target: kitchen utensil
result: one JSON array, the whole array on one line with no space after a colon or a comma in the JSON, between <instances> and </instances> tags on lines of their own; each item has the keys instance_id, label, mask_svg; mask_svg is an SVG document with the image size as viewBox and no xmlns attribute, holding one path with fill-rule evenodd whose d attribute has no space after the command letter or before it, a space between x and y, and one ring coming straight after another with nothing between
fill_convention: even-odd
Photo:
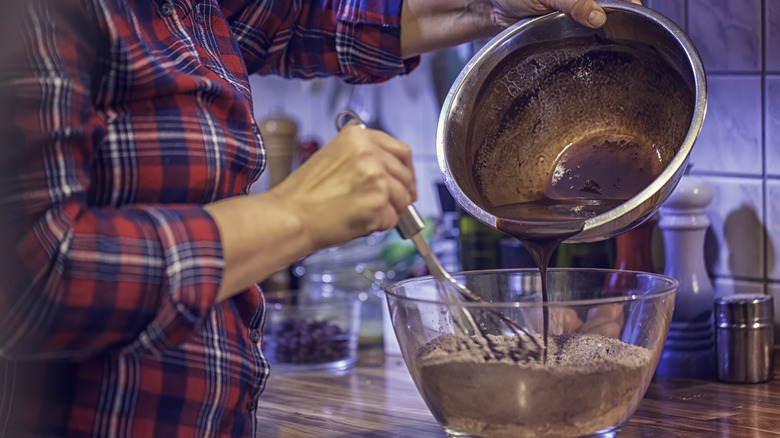
<instances>
[{"instance_id":1,"label":"kitchen utensil","mask_svg":"<svg viewBox=\"0 0 780 438\"><path fill-rule=\"evenodd\" d=\"M635 194L617 200L614 207L587 215L582 230L567 238L565 242L586 242L606 239L636 226L656 211L676 186L686 167L686 161L703 123L707 99L705 72L699 55L686 34L670 20L649 8L623 1L601 0L608 18L604 28L595 30L584 27L561 13L553 13L515 24L490 40L465 66L451 88L442 108L437 131L437 156L446 186L460 206L469 214L488 225L496 227L495 208L543 199L557 159L569 145L597 137L625 137L651 144L664 166L650 184L638 187ZM543 220L534 225L542 232L552 223ZM639 166L630 161L627 168L641 172ZM484 187L493 187L493 192L485 193Z\"/></svg>"},{"instance_id":2,"label":"kitchen utensil","mask_svg":"<svg viewBox=\"0 0 780 438\"><path fill-rule=\"evenodd\" d=\"M400 219L396 227L401 237L412 241L422 258L432 276L436 279L436 286L441 298L452 302L465 301L482 302L482 298L472 292L454 279L442 265L421 233L425 225L414 206L410 205ZM495 354L490 347L490 342L485 335L489 330L488 325L503 327L518 337L518 342L523 342L527 339L529 344L524 348L525 354L535 357L541 354L542 348L538 341L528 335L523 328L499 312L487 312L485 317L477 323L471 311L461 307L455 307L450 313L454 324L462 334L473 335L472 339L489 354ZM350 110L344 110L337 115L336 126L338 131L348 126L357 126L366 127L357 114Z\"/></svg>"}]
</instances>

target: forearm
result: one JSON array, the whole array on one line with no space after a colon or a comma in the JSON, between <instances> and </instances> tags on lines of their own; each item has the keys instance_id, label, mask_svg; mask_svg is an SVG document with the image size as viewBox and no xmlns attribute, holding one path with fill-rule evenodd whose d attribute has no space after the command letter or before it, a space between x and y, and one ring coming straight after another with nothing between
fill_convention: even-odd
<instances>
[{"instance_id":1,"label":"forearm","mask_svg":"<svg viewBox=\"0 0 780 438\"><path fill-rule=\"evenodd\" d=\"M491 21L492 3L488 0L471 1L467 0L404 0L401 18L401 49L403 57L407 58L431 51L452 46L481 38L490 37L498 33L502 29Z\"/></svg>"},{"instance_id":2,"label":"forearm","mask_svg":"<svg viewBox=\"0 0 780 438\"><path fill-rule=\"evenodd\" d=\"M223 300L266 278L278 270L318 250L347 242L357 237L389 229L396 225L400 214L416 199L416 183L411 162L411 151L408 145L380 131L350 127L344 129L329 143L305 162L289 176L266 192L223 200L206 206L206 210L212 217L220 231L225 264L221 287L216 300Z\"/></svg>"},{"instance_id":3,"label":"forearm","mask_svg":"<svg viewBox=\"0 0 780 438\"><path fill-rule=\"evenodd\" d=\"M279 198L273 190L259 194L230 198L210 204L205 207L216 223L220 231L225 263L221 286L217 296L217 301L222 301L245 290L253 284L262 281L278 270L287 266L317 249L310 240L298 215L286 200Z\"/></svg>"}]
</instances>

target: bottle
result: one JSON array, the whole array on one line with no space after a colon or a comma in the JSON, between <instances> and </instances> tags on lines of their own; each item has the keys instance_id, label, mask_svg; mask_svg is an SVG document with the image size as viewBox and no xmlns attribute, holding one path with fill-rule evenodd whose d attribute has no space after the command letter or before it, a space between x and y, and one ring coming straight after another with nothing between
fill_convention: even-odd
<instances>
[{"instance_id":1,"label":"bottle","mask_svg":"<svg viewBox=\"0 0 780 438\"><path fill-rule=\"evenodd\" d=\"M299 141L298 156L298 161L299 165L303 163L315 153L319 148L319 144L317 140L313 138L306 138Z\"/></svg>"},{"instance_id":2,"label":"bottle","mask_svg":"<svg viewBox=\"0 0 780 438\"><path fill-rule=\"evenodd\" d=\"M615 244L614 239L607 239L607 240L585 243L564 243L560 244L553 256L551 261L551 265L561 268L610 268L614 262Z\"/></svg>"},{"instance_id":3,"label":"bottle","mask_svg":"<svg viewBox=\"0 0 780 438\"><path fill-rule=\"evenodd\" d=\"M433 239L432 249L442 265L449 272L456 272L461 270L459 251L459 215L456 202L447 189L444 183L438 181L435 186L438 196L442 214L439 223L439 231L437 238Z\"/></svg>"},{"instance_id":4,"label":"bottle","mask_svg":"<svg viewBox=\"0 0 780 438\"><path fill-rule=\"evenodd\" d=\"M461 270L466 271L475 270L498 269L502 267L501 262L501 241L504 237L503 233L480 222L476 219L461 210L458 224L459 230L459 249Z\"/></svg>"},{"instance_id":5,"label":"bottle","mask_svg":"<svg viewBox=\"0 0 780 438\"><path fill-rule=\"evenodd\" d=\"M656 272L653 259L653 234L658 221L657 215L653 215L644 222L633 229L614 237L616 251L614 269L618 270L637 271L652 273ZM636 288L636 277L621 275L609 275L606 286L606 293L610 295L625 295L625 291Z\"/></svg>"},{"instance_id":6,"label":"bottle","mask_svg":"<svg viewBox=\"0 0 780 438\"><path fill-rule=\"evenodd\" d=\"M653 215L635 228L615 237L616 258L615 269L647 272L651 273L655 273L652 250L653 238L653 234L658 221L657 215Z\"/></svg>"}]
</instances>

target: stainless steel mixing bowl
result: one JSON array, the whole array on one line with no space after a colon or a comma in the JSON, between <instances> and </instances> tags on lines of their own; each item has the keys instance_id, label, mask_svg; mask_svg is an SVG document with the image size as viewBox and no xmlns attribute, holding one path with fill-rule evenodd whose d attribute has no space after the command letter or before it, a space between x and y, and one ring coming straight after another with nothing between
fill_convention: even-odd
<instances>
[{"instance_id":1,"label":"stainless steel mixing bowl","mask_svg":"<svg viewBox=\"0 0 780 438\"><path fill-rule=\"evenodd\" d=\"M561 13L553 13L516 24L492 39L466 65L452 86L442 108L437 131L437 156L446 186L465 211L487 225L496 226L496 218L490 211L492 207L534 201L544 196L544 186L557 156L571 143L598 133L639 135L654 145L665 166L651 183L615 207L586 220L582 231L568 238L569 242L596 241L614 236L635 226L654 213L673 191L686 168L686 162L703 123L707 99L705 72L698 53L687 35L669 19L648 8L626 2L605 0L600 2L608 14L607 26L598 30L587 29ZM487 196L480 186L495 187Z\"/></svg>"}]
</instances>

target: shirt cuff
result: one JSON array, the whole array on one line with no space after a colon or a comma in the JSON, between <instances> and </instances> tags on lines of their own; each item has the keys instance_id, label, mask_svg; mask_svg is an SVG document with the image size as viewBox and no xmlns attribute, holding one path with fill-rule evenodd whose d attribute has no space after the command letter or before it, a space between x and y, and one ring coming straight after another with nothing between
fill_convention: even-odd
<instances>
[{"instance_id":1,"label":"shirt cuff","mask_svg":"<svg viewBox=\"0 0 780 438\"><path fill-rule=\"evenodd\" d=\"M353 83L371 83L382 82L400 74L407 74L419 65L420 56L404 59L401 55L401 14L402 2L392 1L359 0L341 2L337 13L336 36L336 47L342 71L347 75L346 81Z\"/></svg>"},{"instance_id":2,"label":"shirt cuff","mask_svg":"<svg viewBox=\"0 0 780 438\"><path fill-rule=\"evenodd\" d=\"M222 247L219 231L211 216L201 207L181 207L167 206L163 208L148 208L144 210L156 226L164 254L164 278L158 310L154 319L127 349L140 349L155 353L177 346L189 340L195 332L200 328L214 306L222 278L224 263Z\"/></svg>"}]
</instances>

